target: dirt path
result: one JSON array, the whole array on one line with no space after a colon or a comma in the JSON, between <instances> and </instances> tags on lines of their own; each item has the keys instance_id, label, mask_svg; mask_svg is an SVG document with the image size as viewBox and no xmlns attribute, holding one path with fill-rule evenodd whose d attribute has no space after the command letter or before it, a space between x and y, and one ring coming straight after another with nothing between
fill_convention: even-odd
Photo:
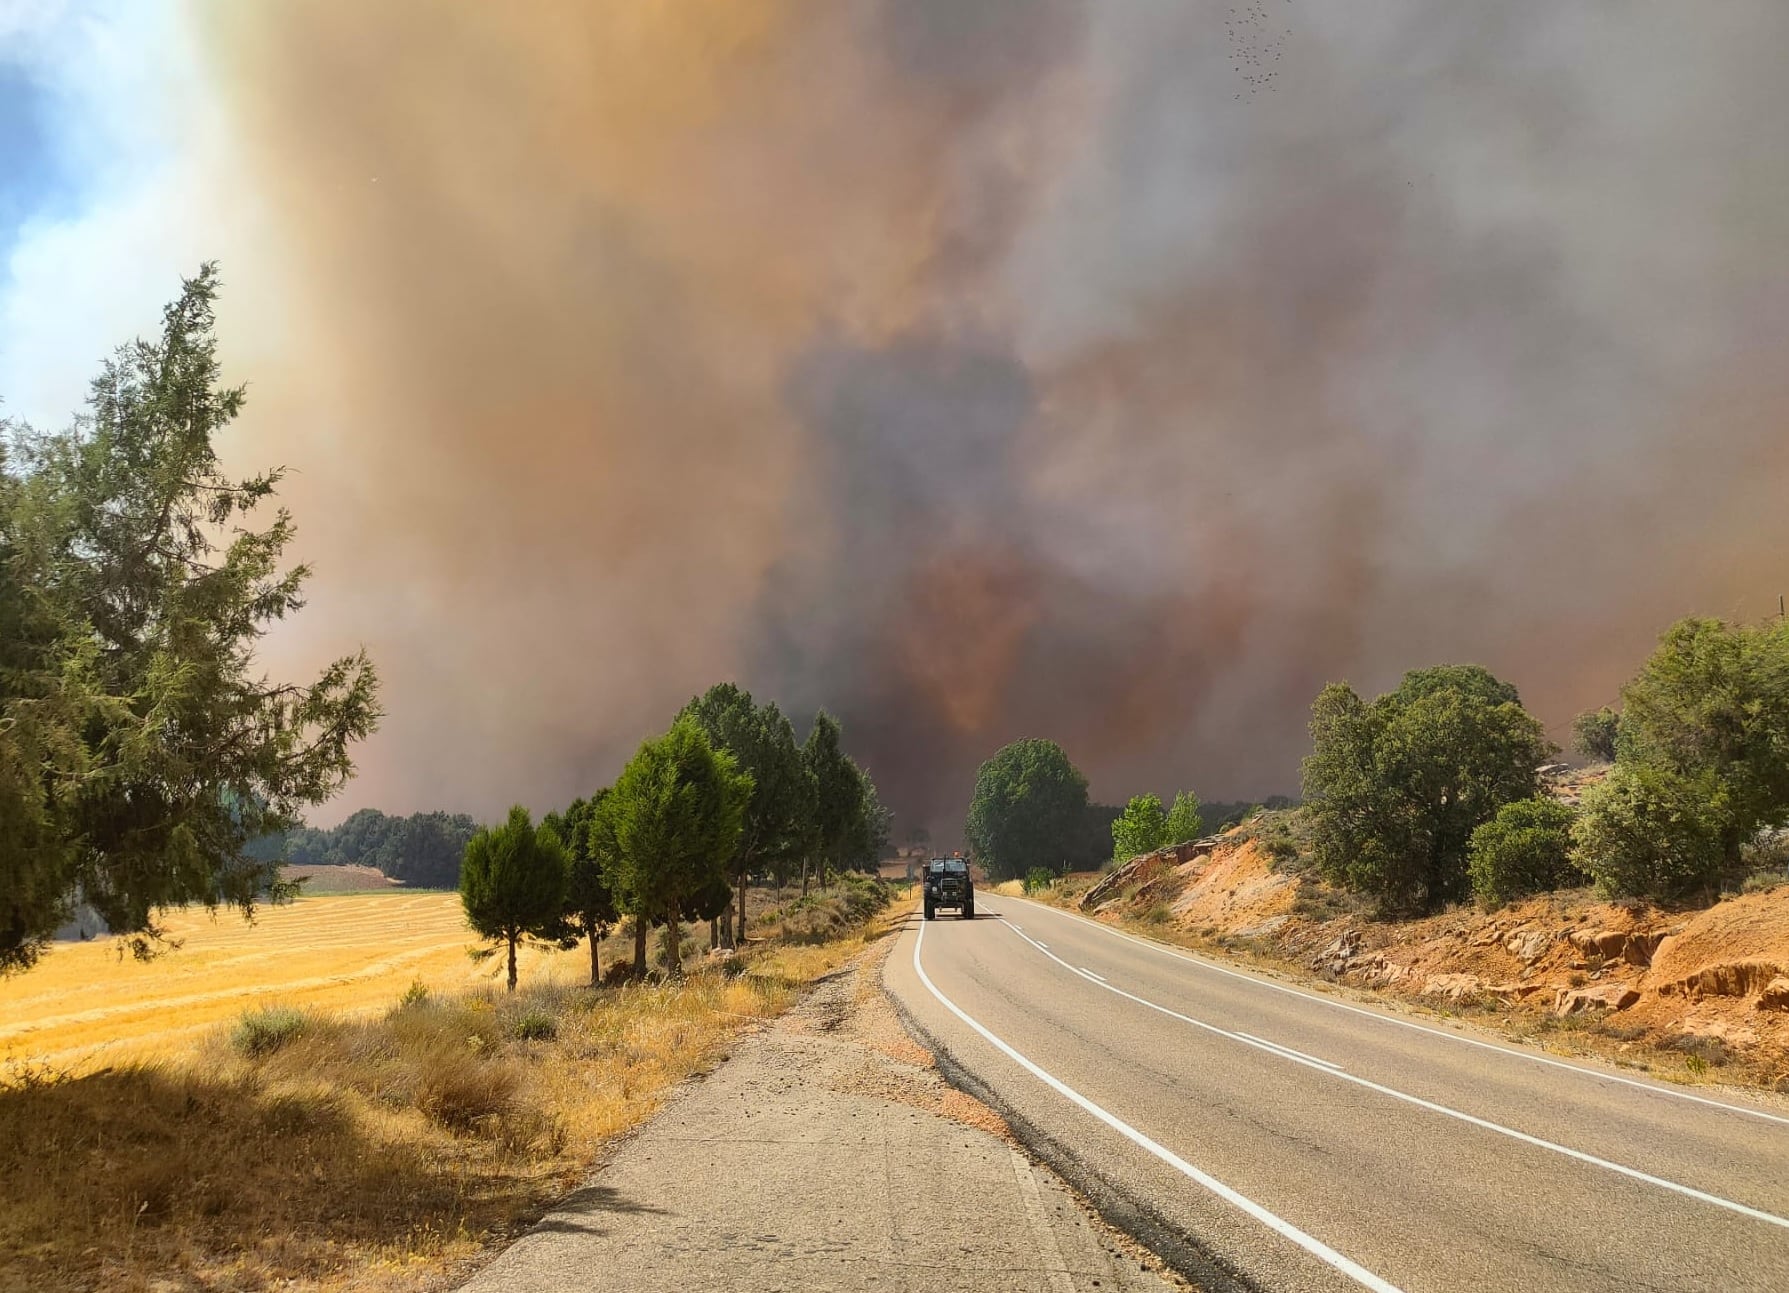
<instances>
[{"instance_id":1,"label":"dirt path","mask_svg":"<svg viewBox=\"0 0 1789 1293\"><path fill-rule=\"evenodd\" d=\"M949 1086L901 1025L880 988L880 968L892 938L823 982L799 1007L742 1045L714 1074L692 1085L618 1149L586 1185L464 1288L470 1293L680 1287L725 1290L792 1288L848 1290L1149 1290L1186 1288L1139 1247L1105 1227L1059 1179L1027 1158L992 1111Z\"/></svg>"}]
</instances>

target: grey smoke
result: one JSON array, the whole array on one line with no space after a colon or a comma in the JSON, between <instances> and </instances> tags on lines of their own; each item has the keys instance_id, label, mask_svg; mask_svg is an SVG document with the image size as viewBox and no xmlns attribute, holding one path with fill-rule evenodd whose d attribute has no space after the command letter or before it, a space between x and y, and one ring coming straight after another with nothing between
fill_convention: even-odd
<instances>
[{"instance_id":1,"label":"grey smoke","mask_svg":"<svg viewBox=\"0 0 1789 1293\"><path fill-rule=\"evenodd\" d=\"M640 32L574 4L511 14L293 5L233 17L214 39L261 182L290 199L282 244L315 283L304 349L353 433L324 445L292 415L280 375L267 378L267 438L306 472L297 514L318 546L320 615L365 638L392 678L392 715L354 796L389 808L547 805L595 785L691 692L726 674L804 714L832 707L902 818L953 831L977 761L1017 735L1060 738L1105 798L1189 786L1218 799L1294 788L1309 698L1331 678L1377 689L1416 664L1474 659L1511 678L1558 732L1575 709L1608 700L1666 621L1687 612L1763 615L1789 577L1784 344L1789 327L1789 84L1778 73L1789 17L1780 4L1415 3L860 3L818 9L733 5L731 45L693 18ZM379 196L316 202L341 175L380 173ZM373 472L402 482L346 503L338 484ZM384 37L408 41L393 65L363 55Z\"/></svg>"}]
</instances>

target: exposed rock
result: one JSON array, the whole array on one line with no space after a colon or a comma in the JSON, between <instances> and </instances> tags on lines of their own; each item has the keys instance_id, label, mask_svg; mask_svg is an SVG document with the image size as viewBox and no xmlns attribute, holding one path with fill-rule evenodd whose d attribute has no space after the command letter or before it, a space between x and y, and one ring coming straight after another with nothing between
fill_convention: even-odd
<instances>
[{"instance_id":1,"label":"exposed rock","mask_svg":"<svg viewBox=\"0 0 1789 1293\"><path fill-rule=\"evenodd\" d=\"M1789 976L1789 968L1769 961L1744 960L1709 965L1686 977L1660 985L1657 990L1663 995L1701 995L1741 997L1768 991L1774 980Z\"/></svg>"},{"instance_id":2,"label":"exposed rock","mask_svg":"<svg viewBox=\"0 0 1789 1293\"><path fill-rule=\"evenodd\" d=\"M1080 904L1084 910L1093 911L1120 895L1124 890L1148 884L1166 867L1179 865L1211 853L1223 840L1222 835L1213 835L1197 841L1175 845L1133 858L1110 873L1083 896Z\"/></svg>"},{"instance_id":3,"label":"exposed rock","mask_svg":"<svg viewBox=\"0 0 1789 1293\"><path fill-rule=\"evenodd\" d=\"M1276 932L1291 920L1290 914L1278 914L1264 919L1256 923L1235 930L1233 936L1237 938L1258 938Z\"/></svg>"},{"instance_id":4,"label":"exposed rock","mask_svg":"<svg viewBox=\"0 0 1789 1293\"><path fill-rule=\"evenodd\" d=\"M1328 944L1314 956L1310 964L1312 969L1337 977L1347 972L1359 946L1361 935L1359 930L1347 930Z\"/></svg>"},{"instance_id":5,"label":"exposed rock","mask_svg":"<svg viewBox=\"0 0 1789 1293\"><path fill-rule=\"evenodd\" d=\"M1771 980L1764 988L1757 1004L1760 1009L1789 1010L1789 977L1779 975Z\"/></svg>"},{"instance_id":6,"label":"exposed rock","mask_svg":"<svg viewBox=\"0 0 1789 1293\"><path fill-rule=\"evenodd\" d=\"M1551 931L1517 929L1504 942L1505 950L1527 964L1531 964L1545 954L1555 940L1555 936Z\"/></svg>"},{"instance_id":7,"label":"exposed rock","mask_svg":"<svg viewBox=\"0 0 1789 1293\"><path fill-rule=\"evenodd\" d=\"M1567 933L1568 941L1581 951L1600 955L1609 960L1619 959L1641 967L1649 966L1659 945L1667 935L1665 930L1642 931L1578 930Z\"/></svg>"},{"instance_id":8,"label":"exposed rock","mask_svg":"<svg viewBox=\"0 0 1789 1293\"><path fill-rule=\"evenodd\" d=\"M1445 973L1428 976L1421 993L1426 996L1442 996L1456 1002L1467 996L1479 994L1483 987L1483 982L1475 975L1464 973Z\"/></svg>"},{"instance_id":9,"label":"exposed rock","mask_svg":"<svg viewBox=\"0 0 1789 1293\"><path fill-rule=\"evenodd\" d=\"M1373 988L1388 987L1403 980L1410 972L1409 967L1386 960L1382 953L1357 960L1354 964L1353 970L1362 986Z\"/></svg>"},{"instance_id":10,"label":"exposed rock","mask_svg":"<svg viewBox=\"0 0 1789 1293\"><path fill-rule=\"evenodd\" d=\"M1630 985L1614 983L1576 989L1562 988L1556 990L1554 1011L1556 1015L1567 1016L1590 1008L1622 1010L1640 1001L1640 993Z\"/></svg>"}]
</instances>

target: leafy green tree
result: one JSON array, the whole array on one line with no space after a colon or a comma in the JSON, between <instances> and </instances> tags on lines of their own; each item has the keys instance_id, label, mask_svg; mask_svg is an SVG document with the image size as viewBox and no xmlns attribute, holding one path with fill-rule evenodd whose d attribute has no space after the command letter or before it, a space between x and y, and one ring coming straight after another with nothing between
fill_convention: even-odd
<instances>
[{"instance_id":1,"label":"leafy green tree","mask_svg":"<svg viewBox=\"0 0 1789 1293\"><path fill-rule=\"evenodd\" d=\"M87 414L65 433L45 435L10 426L18 456L6 462L0 516L6 631L0 692L0 862L7 880L0 906L0 968L29 966L77 893L144 956L153 950L158 912L191 903L252 909L267 895L282 895L276 861L244 856L248 843L295 824L301 808L326 801L351 773L350 747L372 731L379 717L375 673L363 653L338 659L308 686L275 682L261 674L254 650L270 624L300 609L307 566L281 567L294 524L282 508L262 530L248 524L282 479L278 470L239 480L222 473L214 442L244 407L244 390L220 385L214 330L215 268L207 264L165 311L160 336L119 349L92 385Z\"/></svg>"},{"instance_id":2,"label":"leafy green tree","mask_svg":"<svg viewBox=\"0 0 1789 1293\"><path fill-rule=\"evenodd\" d=\"M681 974L679 924L717 880L723 880L737 844L753 790L751 775L737 771L732 755L714 748L698 723L684 715L663 736L642 744L598 809L599 830L613 840L614 864L607 877L620 907L636 920L636 973L645 974L644 931L650 923L664 922L674 933L666 945L671 974Z\"/></svg>"},{"instance_id":3,"label":"leafy green tree","mask_svg":"<svg viewBox=\"0 0 1789 1293\"><path fill-rule=\"evenodd\" d=\"M1190 791L1184 791L1177 794L1167 815L1164 844L1179 844L1191 842L1201 838L1204 828L1198 798Z\"/></svg>"},{"instance_id":4,"label":"leafy green tree","mask_svg":"<svg viewBox=\"0 0 1789 1293\"><path fill-rule=\"evenodd\" d=\"M854 833L861 829L865 810L863 780L855 763L843 752L841 727L834 717L823 710L817 716L802 749L802 762L813 791L809 850L821 864L823 885L827 868L840 863ZM809 871L805 858L802 870L802 889L805 896L808 889Z\"/></svg>"},{"instance_id":5,"label":"leafy green tree","mask_svg":"<svg viewBox=\"0 0 1789 1293\"><path fill-rule=\"evenodd\" d=\"M681 712L699 724L714 746L731 754L739 769L752 777L753 792L729 869L737 897L737 911L723 933L725 946L744 945L748 875L762 867L781 868L800 855L809 844L816 786L806 771L791 725L774 702L758 706L748 692L731 683L721 683L690 701Z\"/></svg>"},{"instance_id":6,"label":"leafy green tree","mask_svg":"<svg viewBox=\"0 0 1789 1293\"><path fill-rule=\"evenodd\" d=\"M1132 797L1124 811L1112 824L1113 861L1123 862L1161 848L1166 840L1167 820L1160 798L1153 794Z\"/></svg>"},{"instance_id":7,"label":"leafy green tree","mask_svg":"<svg viewBox=\"0 0 1789 1293\"><path fill-rule=\"evenodd\" d=\"M483 938L506 943L508 955L508 990L514 992L517 982L517 946L524 936L556 941L562 935L569 860L561 837L546 822L535 827L525 807L512 807L504 824L479 830L468 842L461 870L460 894L469 925Z\"/></svg>"},{"instance_id":8,"label":"leafy green tree","mask_svg":"<svg viewBox=\"0 0 1789 1293\"><path fill-rule=\"evenodd\" d=\"M1087 781L1056 743L1041 738L1013 741L980 766L964 833L976 858L996 881L1022 877L1033 866L1043 865L1059 872L1072 852L1088 818Z\"/></svg>"},{"instance_id":9,"label":"leafy green tree","mask_svg":"<svg viewBox=\"0 0 1789 1293\"><path fill-rule=\"evenodd\" d=\"M1571 828L1576 815L1570 807L1547 796L1504 803L1491 819L1474 830L1469 848L1469 869L1473 893L1480 902L1494 907L1527 895L1555 890L1583 881L1583 874L1570 862Z\"/></svg>"},{"instance_id":10,"label":"leafy green tree","mask_svg":"<svg viewBox=\"0 0 1789 1293\"><path fill-rule=\"evenodd\" d=\"M609 792L605 787L588 799L575 799L563 815L549 813L544 822L557 833L565 845L569 863L563 916L567 936L587 940L590 956L592 987L601 984L599 945L619 920L619 912L605 876L605 855L598 851L604 837L592 828L598 817L598 807Z\"/></svg>"},{"instance_id":11,"label":"leafy green tree","mask_svg":"<svg viewBox=\"0 0 1789 1293\"><path fill-rule=\"evenodd\" d=\"M1434 911L1466 894L1467 852L1472 833L1506 803L1537 794L1536 767L1553 751L1540 724L1522 708L1516 690L1478 666L1444 666L1408 672L1398 688L1368 704L1344 683L1327 686L1314 703L1311 727L1314 749L1304 764L1304 795L1316 862L1328 879L1375 896L1388 912L1406 914Z\"/></svg>"},{"instance_id":12,"label":"leafy green tree","mask_svg":"<svg viewBox=\"0 0 1789 1293\"><path fill-rule=\"evenodd\" d=\"M1707 810L1696 813L1691 835L1709 821L1715 826L1723 867L1738 868L1742 849L1761 829L1789 822L1789 623L1778 620L1759 627L1728 625L1716 619L1682 619L1668 630L1638 675L1623 690L1617 762L1650 767L1670 776L1678 785L1668 791L1660 778L1650 778L1648 794L1667 801L1698 787L1708 792ZM1700 846L1688 835L1681 843L1692 853Z\"/></svg>"},{"instance_id":13,"label":"leafy green tree","mask_svg":"<svg viewBox=\"0 0 1789 1293\"><path fill-rule=\"evenodd\" d=\"M1580 713L1573 721L1573 744L1579 753L1587 757L1611 761L1616 758L1621 713L1607 706L1597 710Z\"/></svg>"},{"instance_id":14,"label":"leafy green tree","mask_svg":"<svg viewBox=\"0 0 1789 1293\"><path fill-rule=\"evenodd\" d=\"M1575 861L1595 878L1601 890L1613 896L1643 896L1672 901L1717 897L1725 859L1723 834L1731 818L1716 776L1687 777L1657 764L1619 759L1607 778L1585 790L1580 813L1572 829Z\"/></svg>"}]
</instances>

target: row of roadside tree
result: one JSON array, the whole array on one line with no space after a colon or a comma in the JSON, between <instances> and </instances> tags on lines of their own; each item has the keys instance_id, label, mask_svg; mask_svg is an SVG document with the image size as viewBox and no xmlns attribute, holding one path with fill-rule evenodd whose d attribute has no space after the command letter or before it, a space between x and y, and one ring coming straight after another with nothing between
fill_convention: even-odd
<instances>
[{"instance_id":1,"label":"row of roadside tree","mask_svg":"<svg viewBox=\"0 0 1789 1293\"><path fill-rule=\"evenodd\" d=\"M868 774L842 750L840 724L823 710L799 746L792 725L774 702L759 704L737 685L723 682L690 701L665 733L643 743L613 782L535 824L524 807L513 808L504 823L477 831L467 843L459 886L469 921L477 933L507 946L509 987L516 987L516 951L523 939L590 946L592 983L601 981L598 945L625 918L633 927L635 976L646 973L649 929L663 927L666 968L681 973L682 927L687 920L711 921L720 946L742 946L746 935L748 886L755 875L765 875L781 886L799 878L804 895L816 874L823 881L835 870L872 869L888 837L889 817Z\"/></svg>"},{"instance_id":2,"label":"row of roadside tree","mask_svg":"<svg viewBox=\"0 0 1789 1293\"><path fill-rule=\"evenodd\" d=\"M1581 715L1574 728L1581 753L1612 762L1604 776L1589 778L1578 805L1549 791L1541 770L1559 751L1509 683L1474 664L1412 670L1394 690L1369 701L1342 682L1325 687L1312 706L1312 751L1303 766L1303 803L1276 837L1286 857L1303 856L1325 880L1373 898L1387 915L1421 915L1469 898L1493 906L1534 893L1595 883L1607 895L1680 903L1710 901L1760 867L1780 864L1789 812L1789 622L1744 625L1692 617L1673 626L1621 695L1621 705ZM1087 808L1087 781L1055 742L1027 739L1007 746L981 767L965 830L977 857L996 880L1064 870ZM1111 825L1115 861L1196 837L1202 828L1197 800L1183 793L1168 810L1155 795L1134 797Z\"/></svg>"}]
</instances>

